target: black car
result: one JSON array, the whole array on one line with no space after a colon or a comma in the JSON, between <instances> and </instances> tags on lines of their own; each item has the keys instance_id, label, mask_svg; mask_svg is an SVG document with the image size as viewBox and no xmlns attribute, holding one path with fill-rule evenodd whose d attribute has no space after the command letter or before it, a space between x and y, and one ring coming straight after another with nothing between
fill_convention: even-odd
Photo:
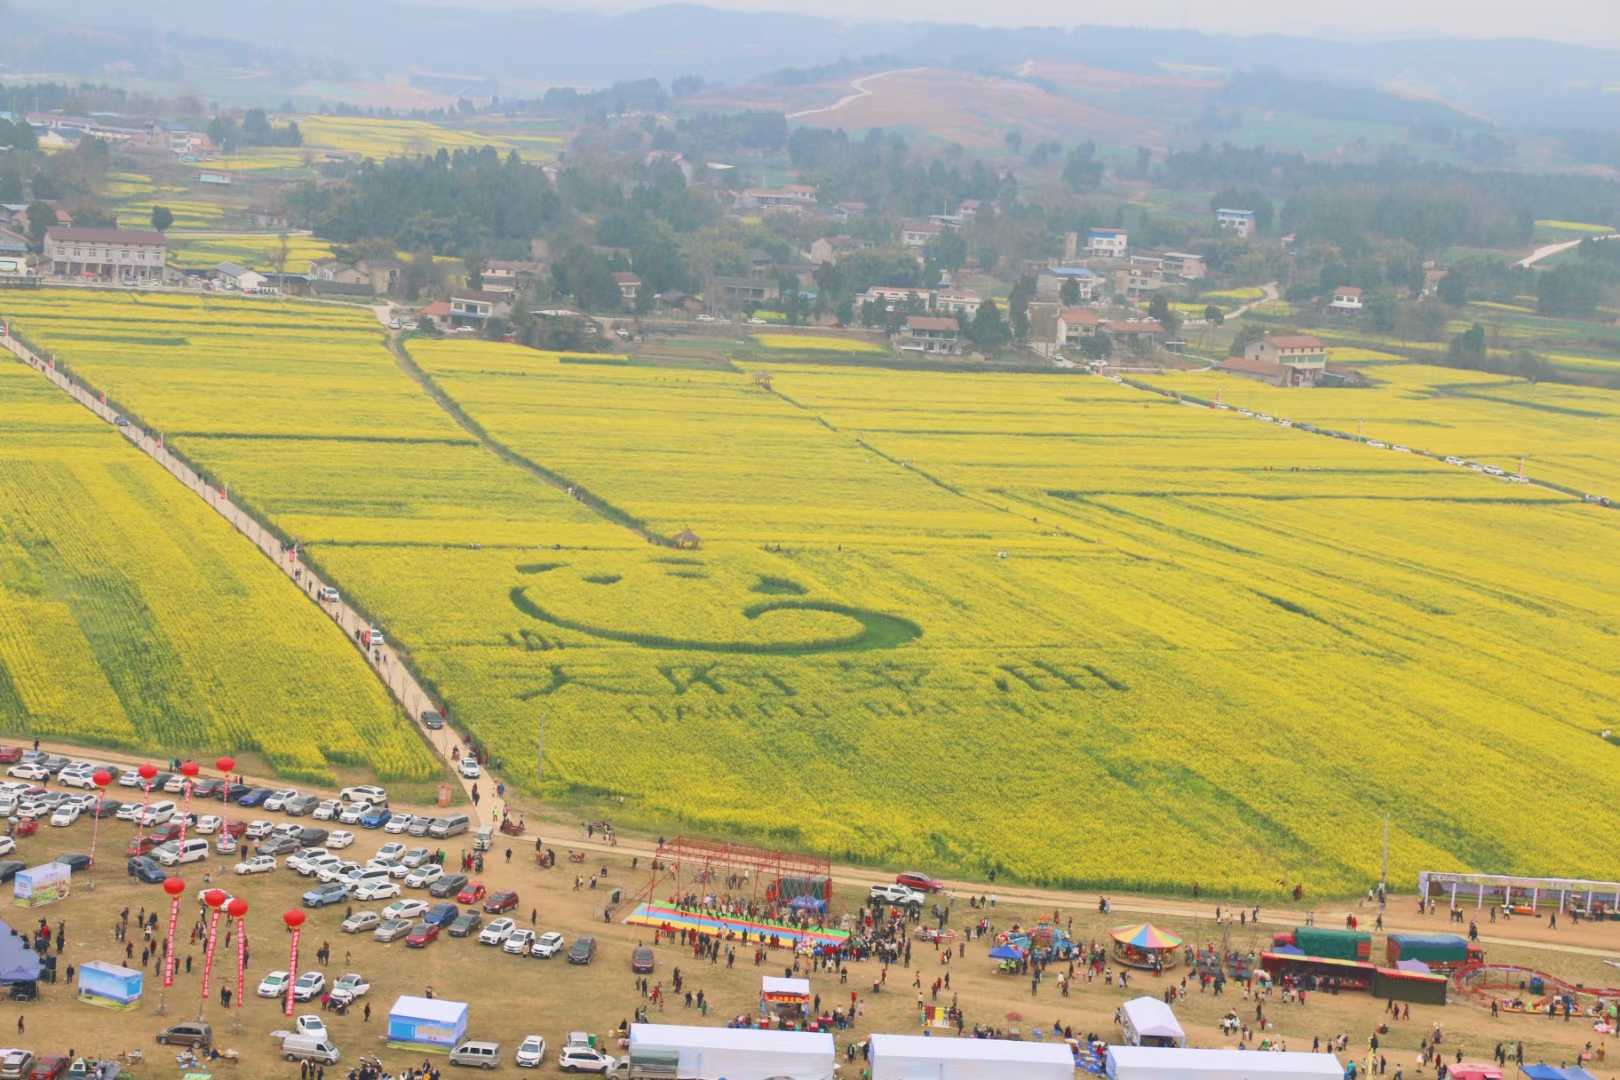
<instances>
[{"instance_id":1,"label":"black car","mask_svg":"<svg viewBox=\"0 0 1620 1080\"><path fill-rule=\"evenodd\" d=\"M464 874L456 873L446 875L440 878L429 887L429 894L436 898L456 897L467 884L469 878Z\"/></svg>"},{"instance_id":2,"label":"black car","mask_svg":"<svg viewBox=\"0 0 1620 1080\"><path fill-rule=\"evenodd\" d=\"M124 804L117 800L103 798L99 807L93 804L88 810L89 816L100 818L114 818Z\"/></svg>"},{"instance_id":3,"label":"black car","mask_svg":"<svg viewBox=\"0 0 1620 1080\"><path fill-rule=\"evenodd\" d=\"M448 929L449 935L453 937L462 937L477 933L481 929L483 920L481 914L474 910L468 910L455 919Z\"/></svg>"},{"instance_id":4,"label":"black car","mask_svg":"<svg viewBox=\"0 0 1620 1080\"><path fill-rule=\"evenodd\" d=\"M254 787L237 797L237 802L240 807L245 808L259 807L273 794L275 789L263 787Z\"/></svg>"},{"instance_id":5,"label":"black car","mask_svg":"<svg viewBox=\"0 0 1620 1080\"><path fill-rule=\"evenodd\" d=\"M16 874L27 867L27 863L14 860L8 860L0 862L0 884L12 881Z\"/></svg>"},{"instance_id":6,"label":"black car","mask_svg":"<svg viewBox=\"0 0 1620 1080\"><path fill-rule=\"evenodd\" d=\"M318 847L324 844L330 835L328 830L318 827L306 826L301 829L298 839L299 846L305 848Z\"/></svg>"},{"instance_id":7,"label":"black car","mask_svg":"<svg viewBox=\"0 0 1620 1080\"><path fill-rule=\"evenodd\" d=\"M91 866L91 861L88 855L77 853L66 853L58 856L54 861L69 866L71 873L87 869Z\"/></svg>"},{"instance_id":8,"label":"black car","mask_svg":"<svg viewBox=\"0 0 1620 1080\"><path fill-rule=\"evenodd\" d=\"M420 715L423 725L430 730L441 730L444 726L444 722L443 718L437 711L431 710L423 710Z\"/></svg>"},{"instance_id":9,"label":"black car","mask_svg":"<svg viewBox=\"0 0 1620 1080\"><path fill-rule=\"evenodd\" d=\"M297 838L290 836L283 835L272 837L256 845L255 854L277 856L284 855L299 850L301 845Z\"/></svg>"},{"instance_id":10,"label":"black car","mask_svg":"<svg viewBox=\"0 0 1620 1080\"><path fill-rule=\"evenodd\" d=\"M233 782L227 785L221 785L220 798L227 804L238 800L243 796L254 789L249 785L238 782Z\"/></svg>"},{"instance_id":11,"label":"black car","mask_svg":"<svg viewBox=\"0 0 1620 1080\"><path fill-rule=\"evenodd\" d=\"M593 959L596 953L596 943L593 936L583 936L576 939L574 945L570 947L567 959L570 964L588 965Z\"/></svg>"},{"instance_id":12,"label":"black car","mask_svg":"<svg viewBox=\"0 0 1620 1080\"><path fill-rule=\"evenodd\" d=\"M129 859L127 869L131 877L140 882L150 884L158 884L163 882L167 876L159 863L149 856L142 855Z\"/></svg>"},{"instance_id":13,"label":"black car","mask_svg":"<svg viewBox=\"0 0 1620 1080\"><path fill-rule=\"evenodd\" d=\"M70 763L70 759L61 755L48 754L37 763L52 774L59 773L61 769Z\"/></svg>"}]
</instances>

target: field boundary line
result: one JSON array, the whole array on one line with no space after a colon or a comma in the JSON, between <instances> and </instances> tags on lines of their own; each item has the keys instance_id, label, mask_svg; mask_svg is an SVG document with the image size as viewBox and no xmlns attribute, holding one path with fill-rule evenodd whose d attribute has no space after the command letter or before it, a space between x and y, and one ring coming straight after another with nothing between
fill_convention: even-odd
<instances>
[{"instance_id":1,"label":"field boundary line","mask_svg":"<svg viewBox=\"0 0 1620 1080\"><path fill-rule=\"evenodd\" d=\"M224 489L209 486L195 470L146 432L130 423L114 427L131 445L150 457L243 535L339 627L390 692L424 741L449 764L453 747L465 751L446 726L437 738L421 721L422 712L439 710L392 644L370 647L360 644L360 632L373 625L342 599L335 604L320 602L319 593L327 584L301 558L296 546L288 546L256 518L228 499L228 482ZM0 344L106 423L113 426L120 415L101 400L103 395L28 349L9 329ZM452 767L451 772L467 791L471 817L482 824L480 808L471 801L471 783Z\"/></svg>"}]
</instances>

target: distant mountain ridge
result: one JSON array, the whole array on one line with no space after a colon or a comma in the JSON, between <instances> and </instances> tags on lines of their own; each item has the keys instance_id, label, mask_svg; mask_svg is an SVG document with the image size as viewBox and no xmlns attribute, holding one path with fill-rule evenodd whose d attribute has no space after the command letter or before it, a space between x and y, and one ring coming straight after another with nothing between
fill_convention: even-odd
<instances>
[{"instance_id":1,"label":"distant mountain ridge","mask_svg":"<svg viewBox=\"0 0 1620 1080\"><path fill-rule=\"evenodd\" d=\"M1160 73L1179 67L1224 71L1269 69L1294 77L1366 86L1397 86L1447 101L1511 126L1604 127L1620 126L1620 94L1603 90L1620 73L1620 51L1529 39L1466 40L1445 38L1369 43L1274 35L1235 37L1189 31L1107 27L994 29L927 23L861 24L796 14L740 13L687 4L670 4L622 14L536 8L501 11L432 7L395 0L287 0L259 7L190 0L151 0L132 6L117 0L12 0L10 16L25 32L0 45L0 59L17 69L48 56L59 72L73 55L82 55L91 77L117 60L120 36L131 54L150 49L159 34L218 40L222 52L246 52L311 64L338 63L358 72L462 71L522 87L549 85L604 86L618 80L696 75L732 84L782 69L833 63L845 57L882 53L906 62L987 71L1032 60L1064 61L1135 73ZM75 35L70 48L49 48L53 36Z\"/></svg>"}]
</instances>

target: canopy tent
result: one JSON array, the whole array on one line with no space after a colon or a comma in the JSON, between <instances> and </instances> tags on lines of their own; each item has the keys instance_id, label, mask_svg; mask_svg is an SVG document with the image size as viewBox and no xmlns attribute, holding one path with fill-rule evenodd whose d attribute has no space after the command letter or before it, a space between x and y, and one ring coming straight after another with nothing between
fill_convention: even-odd
<instances>
[{"instance_id":1,"label":"canopy tent","mask_svg":"<svg viewBox=\"0 0 1620 1080\"><path fill-rule=\"evenodd\" d=\"M1518 1072L1534 1080L1596 1080L1595 1076L1583 1067L1577 1066L1559 1069L1542 1063L1529 1066L1521 1066Z\"/></svg>"},{"instance_id":2,"label":"canopy tent","mask_svg":"<svg viewBox=\"0 0 1620 1080\"><path fill-rule=\"evenodd\" d=\"M1494 1062L1473 1062L1463 1061L1449 1067L1447 1075L1455 1080L1502 1080L1502 1071Z\"/></svg>"},{"instance_id":3,"label":"canopy tent","mask_svg":"<svg viewBox=\"0 0 1620 1080\"><path fill-rule=\"evenodd\" d=\"M1432 974L1432 968L1422 960L1411 959L1396 961L1395 968L1401 971L1423 974Z\"/></svg>"},{"instance_id":4,"label":"canopy tent","mask_svg":"<svg viewBox=\"0 0 1620 1080\"><path fill-rule=\"evenodd\" d=\"M1157 998L1144 996L1125 1002L1122 1007L1122 1025L1126 1042L1134 1046L1180 1047L1185 1045L1185 1033L1168 1004Z\"/></svg>"},{"instance_id":5,"label":"canopy tent","mask_svg":"<svg viewBox=\"0 0 1620 1080\"><path fill-rule=\"evenodd\" d=\"M1106 1070L1109 1080L1342 1080L1344 1069L1335 1055L1305 1052L1256 1052L1239 1050L1112 1046L1107 1051Z\"/></svg>"},{"instance_id":6,"label":"canopy tent","mask_svg":"<svg viewBox=\"0 0 1620 1080\"><path fill-rule=\"evenodd\" d=\"M1110 936L1118 943L1140 949L1156 951L1164 951L1173 949L1181 945L1183 939L1166 933L1149 923L1118 927L1110 931Z\"/></svg>"},{"instance_id":7,"label":"canopy tent","mask_svg":"<svg viewBox=\"0 0 1620 1080\"><path fill-rule=\"evenodd\" d=\"M997 960L1018 960L1023 958L1023 951L1012 946L999 946L989 951L988 957Z\"/></svg>"},{"instance_id":8,"label":"canopy tent","mask_svg":"<svg viewBox=\"0 0 1620 1080\"><path fill-rule=\"evenodd\" d=\"M142 996L144 972L101 961L88 961L80 966L77 979L79 1000L91 1004L123 1010L138 1007Z\"/></svg>"},{"instance_id":9,"label":"canopy tent","mask_svg":"<svg viewBox=\"0 0 1620 1080\"><path fill-rule=\"evenodd\" d=\"M834 1080L836 1050L831 1033L788 1032L759 1029L714 1028L671 1025L633 1024L629 1032L629 1061L668 1066L682 1076L723 1076L731 1080Z\"/></svg>"},{"instance_id":10,"label":"canopy tent","mask_svg":"<svg viewBox=\"0 0 1620 1080\"><path fill-rule=\"evenodd\" d=\"M808 1018L811 1007L812 995L808 979L766 976L762 978L761 1001L761 1013L769 1015Z\"/></svg>"},{"instance_id":11,"label":"canopy tent","mask_svg":"<svg viewBox=\"0 0 1620 1080\"><path fill-rule=\"evenodd\" d=\"M0 933L0 983L31 982L38 980L43 966L41 959L29 946L27 939L4 922L0 922L6 933Z\"/></svg>"},{"instance_id":12,"label":"canopy tent","mask_svg":"<svg viewBox=\"0 0 1620 1080\"><path fill-rule=\"evenodd\" d=\"M1051 1045L1001 1040L874 1034L869 1037L871 1080L1073 1080L1075 1069L1073 1052L1061 1041Z\"/></svg>"},{"instance_id":13,"label":"canopy tent","mask_svg":"<svg viewBox=\"0 0 1620 1080\"><path fill-rule=\"evenodd\" d=\"M449 1051L465 1037L468 1023L468 1007L467 1003L411 996L400 996L390 1010L388 1020L388 1044L398 1048L423 1048Z\"/></svg>"}]
</instances>

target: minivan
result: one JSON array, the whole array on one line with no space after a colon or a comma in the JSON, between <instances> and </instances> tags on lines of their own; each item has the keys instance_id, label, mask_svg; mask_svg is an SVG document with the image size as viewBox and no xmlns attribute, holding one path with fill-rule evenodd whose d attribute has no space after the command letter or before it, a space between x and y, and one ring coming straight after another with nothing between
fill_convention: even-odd
<instances>
[{"instance_id":1,"label":"minivan","mask_svg":"<svg viewBox=\"0 0 1620 1080\"><path fill-rule=\"evenodd\" d=\"M468 815L464 813L453 813L436 820L429 826L428 835L439 839L443 839L464 833L468 830L470 823Z\"/></svg>"},{"instance_id":2,"label":"minivan","mask_svg":"<svg viewBox=\"0 0 1620 1080\"><path fill-rule=\"evenodd\" d=\"M163 1029L157 1033L156 1040L159 1044L198 1047L206 1047L212 1044L212 1029L209 1023L198 1021L187 1021Z\"/></svg>"},{"instance_id":3,"label":"minivan","mask_svg":"<svg viewBox=\"0 0 1620 1080\"><path fill-rule=\"evenodd\" d=\"M4 1080L20 1080L27 1075L34 1063L35 1055L31 1051L20 1049L4 1051L4 1056L0 1060L0 1077Z\"/></svg>"},{"instance_id":4,"label":"minivan","mask_svg":"<svg viewBox=\"0 0 1620 1080\"><path fill-rule=\"evenodd\" d=\"M198 861L206 858L210 854L209 841L204 837L191 837L183 842L176 840L163 844L152 852L157 861L166 866L171 866Z\"/></svg>"},{"instance_id":5,"label":"minivan","mask_svg":"<svg viewBox=\"0 0 1620 1080\"><path fill-rule=\"evenodd\" d=\"M283 1039L281 1051L286 1061L293 1061L303 1059L328 1064L336 1064L340 1058L340 1051L324 1036L302 1035L294 1034Z\"/></svg>"},{"instance_id":6,"label":"minivan","mask_svg":"<svg viewBox=\"0 0 1620 1080\"><path fill-rule=\"evenodd\" d=\"M478 1041L468 1041L452 1050L449 1056L450 1063L454 1065L492 1069L498 1067L500 1061L499 1054L499 1043Z\"/></svg>"}]
</instances>

